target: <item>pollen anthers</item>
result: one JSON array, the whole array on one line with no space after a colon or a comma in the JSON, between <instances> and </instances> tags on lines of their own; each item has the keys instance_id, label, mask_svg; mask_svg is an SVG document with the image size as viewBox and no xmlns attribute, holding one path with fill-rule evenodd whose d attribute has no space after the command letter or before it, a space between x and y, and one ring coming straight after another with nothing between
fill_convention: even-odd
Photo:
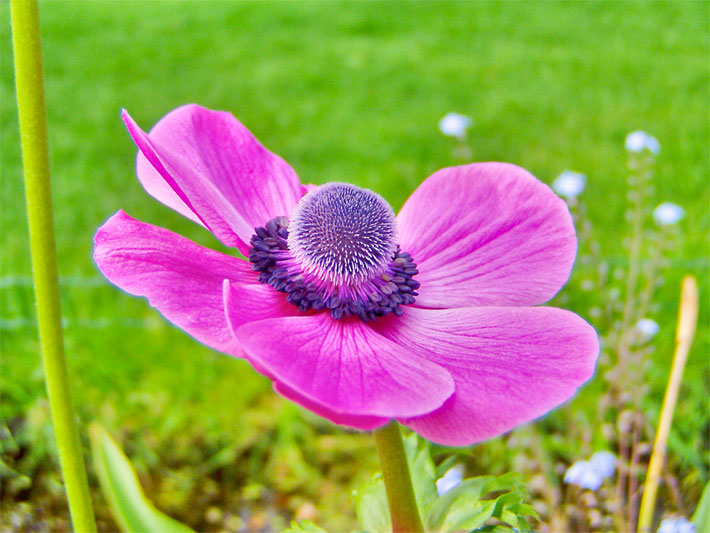
<instances>
[{"instance_id":1,"label":"pollen anthers","mask_svg":"<svg viewBox=\"0 0 710 533\"><path fill-rule=\"evenodd\" d=\"M287 294L287 300L302 311L328 309L334 319L356 315L366 322L393 313L399 316L402 312L401 305L414 303L419 283L412 278L419 272L410 255L399 248L394 213L385 200L373 192L345 183L332 183L321 187L305 196L297 206L290 223L284 216L270 220L264 227L256 228L252 238L249 259L254 270L260 272L259 281Z\"/></svg>"}]
</instances>

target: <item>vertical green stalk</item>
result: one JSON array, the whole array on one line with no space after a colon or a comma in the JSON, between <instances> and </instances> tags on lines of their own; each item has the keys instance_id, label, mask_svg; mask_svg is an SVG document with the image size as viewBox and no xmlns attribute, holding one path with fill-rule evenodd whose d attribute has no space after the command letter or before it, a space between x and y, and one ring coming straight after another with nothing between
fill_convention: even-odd
<instances>
[{"instance_id":1,"label":"vertical green stalk","mask_svg":"<svg viewBox=\"0 0 710 533\"><path fill-rule=\"evenodd\" d=\"M389 506L393 533L418 533L423 532L423 528L413 489L411 478L399 427L394 421L373 432L382 468L382 472Z\"/></svg>"},{"instance_id":2,"label":"vertical green stalk","mask_svg":"<svg viewBox=\"0 0 710 533\"><path fill-rule=\"evenodd\" d=\"M73 418L63 344L53 218L50 185L44 86L38 6L36 0L10 0L16 84L30 239L30 244L40 339L47 388L57 446L74 528L76 532L92 532L96 530L78 431Z\"/></svg>"}]
</instances>

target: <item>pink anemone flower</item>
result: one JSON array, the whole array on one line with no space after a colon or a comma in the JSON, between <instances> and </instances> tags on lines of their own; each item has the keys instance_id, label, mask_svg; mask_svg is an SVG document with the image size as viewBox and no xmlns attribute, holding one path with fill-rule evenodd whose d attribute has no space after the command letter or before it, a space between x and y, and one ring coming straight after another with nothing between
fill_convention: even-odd
<instances>
[{"instance_id":1,"label":"pink anemone flower","mask_svg":"<svg viewBox=\"0 0 710 533\"><path fill-rule=\"evenodd\" d=\"M540 416L571 397L593 373L599 345L594 329L576 314L553 307L531 307L551 299L567 280L576 255L576 235L566 204L527 171L511 164L483 163L442 169L421 183L397 215L379 194L346 183L303 186L291 166L267 149L231 114L189 105L170 111L147 135L124 110L123 119L138 148L137 176L148 194L210 231L224 244L240 251L249 261L205 248L163 228L141 222L120 211L107 220L96 233L94 259L110 282L131 294L145 297L166 319L213 349L247 359L257 371L272 379L276 392L335 423L367 431L395 419L435 443L465 445L491 437Z\"/></svg>"}]
</instances>

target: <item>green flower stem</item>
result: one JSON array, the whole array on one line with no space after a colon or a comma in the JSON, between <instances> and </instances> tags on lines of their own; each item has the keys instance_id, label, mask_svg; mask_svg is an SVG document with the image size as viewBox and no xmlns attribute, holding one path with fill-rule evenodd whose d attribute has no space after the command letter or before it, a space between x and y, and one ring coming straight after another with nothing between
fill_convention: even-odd
<instances>
[{"instance_id":1,"label":"green flower stem","mask_svg":"<svg viewBox=\"0 0 710 533\"><path fill-rule=\"evenodd\" d=\"M17 96L30 238L30 244L40 339L47 388L57 446L74 528L76 532L92 532L96 530L78 431L73 418L63 344L53 218L50 184L43 74L38 7L36 0L10 0Z\"/></svg>"},{"instance_id":2,"label":"green flower stem","mask_svg":"<svg viewBox=\"0 0 710 533\"><path fill-rule=\"evenodd\" d=\"M381 464L390 513L393 533L418 533L423 532L423 528L413 489L412 483L405 452L399 427L397 423L393 421L385 426L373 432Z\"/></svg>"}]
</instances>

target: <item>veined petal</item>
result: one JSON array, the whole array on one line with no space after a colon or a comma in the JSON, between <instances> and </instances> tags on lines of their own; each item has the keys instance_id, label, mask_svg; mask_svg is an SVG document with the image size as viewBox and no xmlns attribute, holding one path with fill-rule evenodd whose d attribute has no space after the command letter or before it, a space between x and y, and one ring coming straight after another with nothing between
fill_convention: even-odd
<instances>
[{"instance_id":1,"label":"veined petal","mask_svg":"<svg viewBox=\"0 0 710 533\"><path fill-rule=\"evenodd\" d=\"M238 281L244 284L257 283L256 277L246 261L205 248L168 230L135 220L121 210L105 222L99 229L95 237L94 258L99 268L109 281L130 294L146 297L153 306L168 320L211 348L239 357L243 355L228 327L223 308L222 288L224 279Z\"/></svg>"},{"instance_id":2,"label":"veined petal","mask_svg":"<svg viewBox=\"0 0 710 533\"><path fill-rule=\"evenodd\" d=\"M326 313L285 317L251 321L251 317L260 314L258 302L253 301L253 291L240 291L233 285L225 286L227 318L241 347L256 369L284 386L279 390L294 399L309 409L317 404L334 417L346 420L349 416L388 418L428 413L440 407L453 391L453 380L447 371L379 335L358 319L334 320Z\"/></svg>"},{"instance_id":3,"label":"veined petal","mask_svg":"<svg viewBox=\"0 0 710 533\"><path fill-rule=\"evenodd\" d=\"M336 424L350 427L366 431L371 431L385 425L390 419L385 417L381 417L362 415L356 415L333 411L327 407L301 395L281 383L274 381L273 386L275 391L287 399L296 403L322 417Z\"/></svg>"},{"instance_id":4,"label":"veined petal","mask_svg":"<svg viewBox=\"0 0 710 533\"><path fill-rule=\"evenodd\" d=\"M270 152L235 118L229 112L213 111L193 104L175 109L160 120L149 134L145 134L124 110L123 117L129 132L140 149L137 159L137 175L148 193L189 218L205 225L226 245L238 247L244 253L248 253L248 244L254 228L277 216L288 216L303 193L298 178L292 168L278 156Z\"/></svg>"},{"instance_id":5,"label":"veined petal","mask_svg":"<svg viewBox=\"0 0 710 533\"><path fill-rule=\"evenodd\" d=\"M564 201L557 197L550 188L523 169L514 165L499 163L480 163L440 170L423 182L407 201L398 216L401 248L411 254L419 269L417 280L421 285L417 299L417 306L433 308L446 308L495 305L517 306L538 304L551 299L567 280L576 255L576 238L571 216Z\"/></svg>"},{"instance_id":6,"label":"veined petal","mask_svg":"<svg viewBox=\"0 0 710 533\"><path fill-rule=\"evenodd\" d=\"M575 392L593 373L599 349L596 331L580 317L571 312L555 308L497 308L492 307L443 310L407 308L399 319L383 321L374 327L377 331L410 353L423 357L449 371L456 384L456 391L441 408L427 415L399 420L426 438L445 445L466 445L495 436L542 415L571 397Z\"/></svg>"},{"instance_id":7,"label":"veined petal","mask_svg":"<svg viewBox=\"0 0 710 533\"><path fill-rule=\"evenodd\" d=\"M274 291L271 287L264 285L245 285L241 283L225 280L223 285L224 297L224 308L231 317L231 326L235 330L247 323L265 319L290 316L305 316L296 307L286 301L284 294ZM256 370L273 380L273 388L277 393L328 420L339 425L343 425L367 431L380 427L388 422L389 418L366 415L358 415L335 411L324 405L302 395L282 383L278 382L268 368L261 365L258 361L252 360L252 364Z\"/></svg>"}]
</instances>

